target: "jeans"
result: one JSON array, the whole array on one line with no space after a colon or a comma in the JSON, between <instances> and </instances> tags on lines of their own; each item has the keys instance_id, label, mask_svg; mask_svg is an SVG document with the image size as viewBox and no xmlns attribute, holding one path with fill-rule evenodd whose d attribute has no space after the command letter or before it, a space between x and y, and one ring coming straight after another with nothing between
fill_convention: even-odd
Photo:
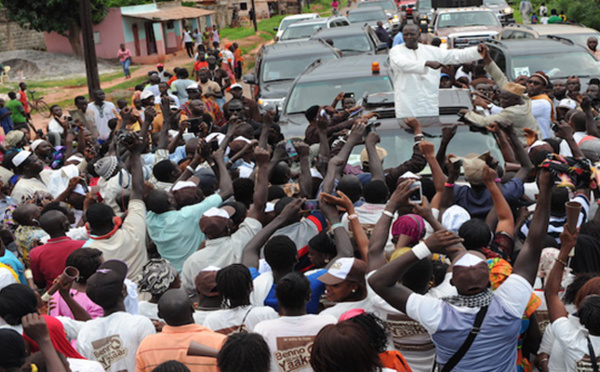
<instances>
[{"instance_id":1,"label":"jeans","mask_svg":"<svg viewBox=\"0 0 600 372\"><path fill-rule=\"evenodd\" d=\"M130 76L130 67L131 61L128 57L125 61L122 61L120 62L122 66L124 73L124 74L126 77Z\"/></svg>"}]
</instances>

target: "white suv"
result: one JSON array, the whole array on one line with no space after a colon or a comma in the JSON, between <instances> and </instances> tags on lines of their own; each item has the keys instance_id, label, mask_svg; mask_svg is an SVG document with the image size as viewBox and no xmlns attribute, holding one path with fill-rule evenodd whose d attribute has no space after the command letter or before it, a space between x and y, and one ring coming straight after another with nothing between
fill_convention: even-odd
<instances>
[{"instance_id":1,"label":"white suv","mask_svg":"<svg viewBox=\"0 0 600 372\"><path fill-rule=\"evenodd\" d=\"M294 23L307 20L312 19L320 18L320 15L316 13L308 13L304 14L300 14L292 15L284 17L280 23L279 27L273 29L277 32L275 37L275 41L278 41L285 29L290 25Z\"/></svg>"},{"instance_id":2,"label":"white suv","mask_svg":"<svg viewBox=\"0 0 600 372\"><path fill-rule=\"evenodd\" d=\"M311 35L322 29L327 29L337 27L349 26L350 24L349 20L344 16L333 16L329 17L303 21L295 23L286 28L286 29L281 36L278 41L279 42L300 41L309 39Z\"/></svg>"}]
</instances>

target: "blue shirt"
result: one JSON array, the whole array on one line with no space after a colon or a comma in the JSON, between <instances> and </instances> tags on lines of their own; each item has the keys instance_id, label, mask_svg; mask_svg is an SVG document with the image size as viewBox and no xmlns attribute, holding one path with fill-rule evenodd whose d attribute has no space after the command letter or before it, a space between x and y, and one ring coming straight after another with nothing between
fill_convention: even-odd
<instances>
[{"instance_id":1,"label":"blue shirt","mask_svg":"<svg viewBox=\"0 0 600 372\"><path fill-rule=\"evenodd\" d=\"M170 160L176 164L177 164L182 160L186 159L187 156L185 150L185 145L181 145L183 146L176 147L175 151L171 154L169 154L169 160Z\"/></svg>"},{"instance_id":2,"label":"blue shirt","mask_svg":"<svg viewBox=\"0 0 600 372\"><path fill-rule=\"evenodd\" d=\"M5 134L13 128L13 123L10 115L7 115L6 117L0 120L0 124L3 128L5 132ZM10 113L9 109L5 107L1 107L3 108L0 108L0 116L1 116L6 113Z\"/></svg>"},{"instance_id":3,"label":"blue shirt","mask_svg":"<svg viewBox=\"0 0 600 372\"><path fill-rule=\"evenodd\" d=\"M155 243L158 251L162 258L167 259L180 273L186 259L192 254L197 251L201 243L205 240L205 236L199 228L199 221L205 211L213 207L218 207L223 201L220 195L214 194L204 199L201 203L187 206L179 210L174 210L158 214L151 211L147 213L146 222L148 233L151 238Z\"/></svg>"},{"instance_id":4,"label":"blue shirt","mask_svg":"<svg viewBox=\"0 0 600 372\"><path fill-rule=\"evenodd\" d=\"M404 42L402 34L402 32L399 32L394 36L392 46L393 47L397 45L403 44Z\"/></svg>"},{"instance_id":5,"label":"blue shirt","mask_svg":"<svg viewBox=\"0 0 600 372\"><path fill-rule=\"evenodd\" d=\"M27 285L27 281L24 274L24 267L20 260L10 251L6 248L4 256L0 257L0 262L12 268L18 276L20 283Z\"/></svg>"},{"instance_id":6,"label":"blue shirt","mask_svg":"<svg viewBox=\"0 0 600 372\"><path fill-rule=\"evenodd\" d=\"M472 217L477 218L485 219L487 215L493 206L493 201L487 188L484 187L475 189L468 186L458 185L454 185L454 202L468 211ZM499 185L507 202L512 205L520 199L524 192L523 182L519 179L514 178L503 184Z\"/></svg>"},{"instance_id":7,"label":"blue shirt","mask_svg":"<svg viewBox=\"0 0 600 372\"><path fill-rule=\"evenodd\" d=\"M311 291L311 299L306 306L306 310L308 314L317 314L319 311L319 305L320 299L325 290L325 284L318 280L317 278L327 272L326 268L314 272L306 276L310 283ZM275 292L276 288L276 284L273 284L264 302L264 305L271 307L275 310L279 311L277 300ZM249 269L253 279L256 279L260 274L256 268L251 268Z\"/></svg>"}]
</instances>

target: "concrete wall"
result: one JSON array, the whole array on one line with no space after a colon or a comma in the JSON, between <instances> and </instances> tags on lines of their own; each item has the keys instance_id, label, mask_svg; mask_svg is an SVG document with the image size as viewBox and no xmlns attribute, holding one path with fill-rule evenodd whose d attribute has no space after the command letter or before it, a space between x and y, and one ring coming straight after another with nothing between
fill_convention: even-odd
<instances>
[{"instance_id":1,"label":"concrete wall","mask_svg":"<svg viewBox=\"0 0 600 372\"><path fill-rule=\"evenodd\" d=\"M116 58L117 52L120 44L125 42L123 35L124 31L119 8L110 8L106 17L100 24L94 25L93 30L95 34L99 32L99 38L100 42L95 45L96 49L96 54L98 58L108 59L112 59ZM71 46L67 38L57 33L53 32L51 33L44 33L44 36L48 51L54 53L73 54Z\"/></svg>"},{"instance_id":2,"label":"concrete wall","mask_svg":"<svg viewBox=\"0 0 600 372\"><path fill-rule=\"evenodd\" d=\"M44 33L20 27L16 22L9 21L5 11L0 11L0 52L21 49L32 49L41 50L46 49L46 45L44 41Z\"/></svg>"}]
</instances>

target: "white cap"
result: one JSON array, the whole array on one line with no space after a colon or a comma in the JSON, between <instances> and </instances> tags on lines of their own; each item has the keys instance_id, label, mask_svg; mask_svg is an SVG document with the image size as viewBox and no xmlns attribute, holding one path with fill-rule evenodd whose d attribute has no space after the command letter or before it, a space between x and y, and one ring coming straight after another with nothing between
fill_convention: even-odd
<instances>
[{"instance_id":1,"label":"white cap","mask_svg":"<svg viewBox=\"0 0 600 372\"><path fill-rule=\"evenodd\" d=\"M565 98L560 101L558 106L556 107L562 108L575 109L577 106L577 102L574 100L569 98Z\"/></svg>"},{"instance_id":2,"label":"white cap","mask_svg":"<svg viewBox=\"0 0 600 372\"><path fill-rule=\"evenodd\" d=\"M202 217L220 217L228 219L230 218L230 216L228 212L221 208L213 207L203 213Z\"/></svg>"},{"instance_id":3,"label":"white cap","mask_svg":"<svg viewBox=\"0 0 600 372\"><path fill-rule=\"evenodd\" d=\"M12 162L15 167L19 167L24 161L32 155L32 153L24 150L25 151L20 151L17 155L13 157Z\"/></svg>"},{"instance_id":4,"label":"white cap","mask_svg":"<svg viewBox=\"0 0 600 372\"><path fill-rule=\"evenodd\" d=\"M143 90L140 96L140 99L143 100L147 99L151 97L154 97L154 94L149 90Z\"/></svg>"},{"instance_id":5,"label":"white cap","mask_svg":"<svg viewBox=\"0 0 600 372\"><path fill-rule=\"evenodd\" d=\"M407 172L405 172L402 176L401 174L400 178L405 179L419 179L422 177L409 171Z\"/></svg>"},{"instance_id":6,"label":"white cap","mask_svg":"<svg viewBox=\"0 0 600 372\"><path fill-rule=\"evenodd\" d=\"M455 261L454 266L459 266L468 267L475 266L485 261L480 257L470 253L465 253L456 263Z\"/></svg>"},{"instance_id":7,"label":"white cap","mask_svg":"<svg viewBox=\"0 0 600 372\"><path fill-rule=\"evenodd\" d=\"M171 191L176 191L184 188L191 187L197 187L197 184L191 181L179 181L173 186Z\"/></svg>"},{"instance_id":8,"label":"white cap","mask_svg":"<svg viewBox=\"0 0 600 372\"><path fill-rule=\"evenodd\" d=\"M37 150L35 149L45 140L40 139L36 139L31 143L30 148L33 151Z\"/></svg>"},{"instance_id":9,"label":"white cap","mask_svg":"<svg viewBox=\"0 0 600 372\"><path fill-rule=\"evenodd\" d=\"M231 85L230 88L231 90L236 88L243 89L243 86L242 85L238 83L235 83Z\"/></svg>"},{"instance_id":10,"label":"white cap","mask_svg":"<svg viewBox=\"0 0 600 372\"><path fill-rule=\"evenodd\" d=\"M198 84L197 83L193 83L191 84L185 88L186 90L195 89L200 89Z\"/></svg>"},{"instance_id":11,"label":"white cap","mask_svg":"<svg viewBox=\"0 0 600 372\"><path fill-rule=\"evenodd\" d=\"M237 141L242 141L246 143L250 143L251 141L245 137L241 136L239 136L235 138L232 141L232 142Z\"/></svg>"}]
</instances>

